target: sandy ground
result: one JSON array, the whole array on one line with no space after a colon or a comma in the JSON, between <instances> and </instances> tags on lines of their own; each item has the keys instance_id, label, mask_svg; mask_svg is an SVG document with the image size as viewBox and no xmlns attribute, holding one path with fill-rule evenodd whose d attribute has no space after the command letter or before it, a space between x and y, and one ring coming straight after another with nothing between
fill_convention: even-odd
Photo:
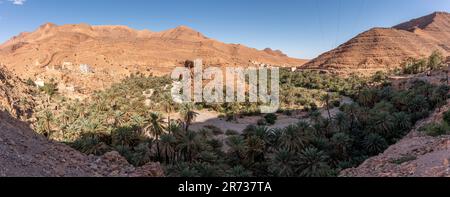
<instances>
[{"instance_id":1,"label":"sandy ground","mask_svg":"<svg viewBox=\"0 0 450 197\"><path fill-rule=\"evenodd\" d=\"M232 130L240 132L248 126L253 124L256 125L258 120L263 118L264 115L254 116L248 116L240 118L236 121L228 121L224 118L219 118L219 113L212 111L201 110L203 111L198 111L199 115L191 127L194 130L199 130L205 126L212 125L216 127L221 128L224 132L228 130ZM283 128L295 123L300 120L300 115L293 116L289 116L281 114L278 114L278 119L274 125L268 126L270 128Z\"/></svg>"},{"instance_id":2,"label":"sandy ground","mask_svg":"<svg viewBox=\"0 0 450 197\"><path fill-rule=\"evenodd\" d=\"M252 125L256 125L258 120L262 118L265 115L251 116L247 116L240 118L236 121L228 121L224 118L219 117L220 114L214 111L202 110L197 112L200 113L195 120L191 127L192 130L200 130L206 126L211 125L219 128L223 131L232 130L239 132L242 132L247 126ZM296 123L301 120L308 121L305 117L306 113L304 112L300 112L298 113L294 113L291 117L283 114L277 114L278 118L275 124L267 127L269 128L284 128L288 126ZM344 96L341 100L341 104L347 104L352 103L352 99ZM334 116L339 112L339 108L334 108L330 110L331 115ZM328 117L328 112L324 109L320 109L321 113L323 117Z\"/></svg>"}]
</instances>

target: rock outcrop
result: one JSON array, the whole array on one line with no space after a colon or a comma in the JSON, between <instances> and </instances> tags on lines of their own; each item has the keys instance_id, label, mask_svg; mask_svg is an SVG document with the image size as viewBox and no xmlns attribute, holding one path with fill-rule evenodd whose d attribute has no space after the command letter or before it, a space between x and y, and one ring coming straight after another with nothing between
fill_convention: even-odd
<instances>
[{"instance_id":1,"label":"rock outcrop","mask_svg":"<svg viewBox=\"0 0 450 197\"><path fill-rule=\"evenodd\" d=\"M31 96L32 90L29 85L27 85L20 79L12 73L7 70L4 66L0 65L0 110L6 111L10 114L15 118L24 119L24 120L31 117L32 110L34 106L34 98Z\"/></svg>"}]
</instances>

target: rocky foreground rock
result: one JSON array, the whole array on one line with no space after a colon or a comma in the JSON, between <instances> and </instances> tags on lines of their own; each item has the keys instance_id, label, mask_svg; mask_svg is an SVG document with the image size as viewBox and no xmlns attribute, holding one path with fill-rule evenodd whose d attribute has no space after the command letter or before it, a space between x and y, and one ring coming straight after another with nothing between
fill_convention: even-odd
<instances>
[{"instance_id":1,"label":"rocky foreground rock","mask_svg":"<svg viewBox=\"0 0 450 197\"><path fill-rule=\"evenodd\" d=\"M131 165L117 152L110 152L100 157L90 155L90 156L85 155L63 144L50 141L31 130L28 125L11 117L6 112L0 112L0 176L19 176L48 177L84 177L113 176L124 177L131 176L146 177L163 176L163 171L159 163L149 163L141 167L136 168Z\"/></svg>"}]
</instances>

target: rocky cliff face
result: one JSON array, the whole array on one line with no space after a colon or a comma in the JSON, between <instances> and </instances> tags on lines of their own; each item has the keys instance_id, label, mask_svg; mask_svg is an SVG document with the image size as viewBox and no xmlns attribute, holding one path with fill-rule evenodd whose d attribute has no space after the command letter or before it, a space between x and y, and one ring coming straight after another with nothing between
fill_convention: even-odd
<instances>
[{"instance_id":1,"label":"rocky cliff face","mask_svg":"<svg viewBox=\"0 0 450 197\"><path fill-rule=\"evenodd\" d=\"M323 54L304 65L304 68L321 69L347 69L351 70L362 69L386 69L398 67L404 60L411 57L418 58L428 57L434 51L439 51L446 56L450 55L450 14L443 12L436 12L436 13L406 22L390 28L374 28L365 32L360 34L337 48Z\"/></svg>"}]
</instances>

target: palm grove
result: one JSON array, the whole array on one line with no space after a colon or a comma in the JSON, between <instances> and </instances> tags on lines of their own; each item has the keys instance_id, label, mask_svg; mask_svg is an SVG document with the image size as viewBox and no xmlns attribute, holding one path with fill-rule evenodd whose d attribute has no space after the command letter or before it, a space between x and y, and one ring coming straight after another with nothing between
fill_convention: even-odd
<instances>
[{"instance_id":1,"label":"palm grove","mask_svg":"<svg viewBox=\"0 0 450 197\"><path fill-rule=\"evenodd\" d=\"M236 177L247 176L303 176L307 177L328 176L336 176L341 170L358 165L366 159L381 152L404 136L417 121L428 116L430 112L446 103L449 89L446 84L432 85L422 81L415 81L407 88L397 89L390 84L385 74L380 72L371 77L360 77L353 75L342 77L311 71L292 72L282 69L280 74L282 107L279 112L289 115L295 110L308 111L308 119L281 129L268 129L267 124L273 124L276 119L276 114L266 115L261 124L248 126L243 132L225 131L213 126L194 131L190 127L197 116L197 109L206 108L220 112L230 121L241 116L259 114L257 104L247 103L219 104L174 104L170 98L170 88L171 80L167 77L144 76L139 74L133 75L106 90L97 92L84 101L69 99L57 94L55 83L49 83L35 93L43 98L41 104L35 110L36 120L33 125L36 131L51 139L63 142L86 154L100 155L113 150L117 151L136 167L151 161L161 162L165 167L166 176L201 177L228 176ZM353 99L355 103L341 104L337 98L344 95ZM146 98L141 93L153 89L150 105L145 105ZM321 116L318 106L323 106L328 112L326 117ZM331 107L339 107L339 113L333 116L329 113ZM427 61L434 69L435 59ZM175 112L179 114L177 119L171 118Z\"/></svg>"}]
</instances>

